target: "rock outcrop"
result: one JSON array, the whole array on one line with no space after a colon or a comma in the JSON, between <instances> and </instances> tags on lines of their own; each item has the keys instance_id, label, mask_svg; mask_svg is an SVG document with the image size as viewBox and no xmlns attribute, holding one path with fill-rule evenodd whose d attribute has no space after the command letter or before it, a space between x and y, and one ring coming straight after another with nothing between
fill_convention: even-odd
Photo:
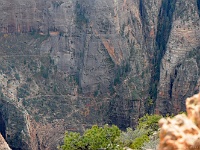
<instances>
[{"instance_id":1,"label":"rock outcrop","mask_svg":"<svg viewBox=\"0 0 200 150\"><path fill-rule=\"evenodd\" d=\"M200 150L200 93L192 97L187 99L186 102L187 116L183 114L178 115L171 119L169 118L165 119L161 119L159 122L160 128L161 126L160 133L160 139L159 150L186 150Z\"/></svg>"},{"instance_id":2,"label":"rock outcrop","mask_svg":"<svg viewBox=\"0 0 200 150\"><path fill-rule=\"evenodd\" d=\"M9 146L6 142L2 135L0 133L0 150L11 150Z\"/></svg>"}]
</instances>

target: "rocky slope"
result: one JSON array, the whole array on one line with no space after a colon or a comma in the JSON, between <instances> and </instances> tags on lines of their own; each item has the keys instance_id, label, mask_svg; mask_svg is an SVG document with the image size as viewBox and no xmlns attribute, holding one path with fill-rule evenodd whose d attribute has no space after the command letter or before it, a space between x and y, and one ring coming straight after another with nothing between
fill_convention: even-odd
<instances>
[{"instance_id":1,"label":"rocky slope","mask_svg":"<svg viewBox=\"0 0 200 150\"><path fill-rule=\"evenodd\" d=\"M86 128L96 124L114 123L123 129L129 126L135 126L138 117L142 116L145 112L169 113L184 110L183 99L199 90L200 46L199 26L200 0L168 0L164 1L158 0L85 0L64 0L60 1L54 0L0 0L0 9L2 13L0 17L0 84L1 88L0 119L1 133L13 149L31 149L36 150L55 149L62 140L65 130L74 131L82 131Z\"/></svg>"}]
</instances>

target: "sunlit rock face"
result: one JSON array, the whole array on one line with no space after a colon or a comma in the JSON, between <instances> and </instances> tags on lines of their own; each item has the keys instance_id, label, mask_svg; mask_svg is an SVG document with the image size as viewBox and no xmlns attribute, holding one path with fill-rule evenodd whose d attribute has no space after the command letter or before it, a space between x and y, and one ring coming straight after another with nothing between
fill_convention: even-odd
<instances>
[{"instance_id":1,"label":"sunlit rock face","mask_svg":"<svg viewBox=\"0 0 200 150\"><path fill-rule=\"evenodd\" d=\"M200 108L200 94L197 94L190 98L187 98L186 103L187 116L184 114L178 115L173 118L162 119L159 121L160 129L160 141L158 149L161 150L165 149L168 150L182 149L183 150L193 150L191 149L199 150L200 148L200 128L199 130L200 124L200 114L199 116Z\"/></svg>"},{"instance_id":2,"label":"sunlit rock face","mask_svg":"<svg viewBox=\"0 0 200 150\"><path fill-rule=\"evenodd\" d=\"M1 134L0 135L0 149L5 150L12 150L10 148Z\"/></svg>"},{"instance_id":3,"label":"sunlit rock face","mask_svg":"<svg viewBox=\"0 0 200 150\"><path fill-rule=\"evenodd\" d=\"M199 59L199 1L191 0L169 0L165 1L157 0L66 0L59 1L54 0L0 0L0 72L1 110L0 124L6 128L1 131L11 148L31 149L35 150L54 149L62 142L65 130L81 132L94 124L116 124L122 129L135 126L139 117L146 113L175 113L184 109L183 98L194 93L199 90Z\"/></svg>"}]
</instances>

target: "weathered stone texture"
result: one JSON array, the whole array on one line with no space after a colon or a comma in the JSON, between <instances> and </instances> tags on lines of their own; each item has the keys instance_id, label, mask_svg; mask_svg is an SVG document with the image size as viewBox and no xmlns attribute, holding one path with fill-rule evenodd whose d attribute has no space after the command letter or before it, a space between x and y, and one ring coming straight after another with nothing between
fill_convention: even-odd
<instances>
[{"instance_id":1,"label":"weathered stone texture","mask_svg":"<svg viewBox=\"0 0 200 150\"><path fill-rule=\"evenodd\" d=\"M200 85L199 70L200 66L199 47L199 23L198 6L195 0L173 1L174 11L169 13L165 7L170 1L154 0L64 0L0 0L0 34L0 75L1 107L0 112L5 123L7 140L11 147L25 149L54 149L62 140L65 130L81 132L94 124L116 124L123 129L129 126L135 126L139 117L146 112L153 112L155 108L161 113L176 112L184 109L184 104L181 99L197 91ZM159 45L162 37L166 43L166 50L160 49ZM14 113L7 111L8 106ZM20 126L16 119L16 118L20 118ZM18 138L20 142L11 140ZM167 16L172 16L170 22ZM166 21L171 24L165 25Z\"/></svg>"},{"instance_id":2,"label":"weathered stone texture","mask_svg":"<svg viewBox=\"0 0 200 150\"><path fill-rule=\"evenodd\" d=\"M0 133L0 150L12 150L10 148L3 137L2 136Z\"/></svg>"},{"instance_id":3,"label":"weathered stone texture","mask_svg":"<svg viewBox=\"0 0 200 150\"><path fill-rule=\"evenodd\" d=\"M175 150L179 149L184 150L199 150L200 148L200 115L199 117L200 109L200 94L197 94L192 97L187 99L186 102L187 116L184 114L175 116L174 118L160 119L159 124L161 128L160 133L160 137L159 150Z\"/></svg>"},{"instance_id":4,"label":"weathered stone texture","mask_svg":"<svg viewBox=\"0 0 200 150\"><path fill-rule=\"evenodd\" d=\"M180 111L180 107L184 102L180 99L184 99L191 94L196 90L198 90L194 88L198 85L196 83L199 77L199 67L196 63L197 59L192 59L188 54L189 52L197 50L199 53L200 39L200 34L198 34L200 30L199 25L200 24L197 5L196 4L196 0L190 0L192 1L187 0L181 1L177 0L176 3L175 11L173 16L173 20L172 27L168 42L166 47L166 51L161 63L160 70L160 80L158 90L157 107L160 111L160 112L165 114L172 112L176 113L176 112ZM179 92L176 90L181 90L182 88L184 91ZM172 106L176 106L174 110L172 110Z\"/></svg>"}]
</instances>

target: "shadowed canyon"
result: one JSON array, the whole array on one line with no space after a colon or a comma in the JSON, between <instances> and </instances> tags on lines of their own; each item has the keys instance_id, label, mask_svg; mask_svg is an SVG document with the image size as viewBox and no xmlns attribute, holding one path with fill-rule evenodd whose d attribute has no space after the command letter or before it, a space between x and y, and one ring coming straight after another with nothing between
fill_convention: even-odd
<instances>
[{"instance_id":1,"label":"shadowed canyon","mask_svg":"<svg viewBox=\"0 0 200 150\"><path fill-rule=\"evenodd\" d=\"M93 125L114 124L123 129L137 125L137 119L146 113L169 114L185 111L185 99L198 92L200 88L200 0L0 0L0 121L0 131L2 135L13 150L54 150L63 140L65 130L82 132Z\"/></svg>"}]
</instances>

